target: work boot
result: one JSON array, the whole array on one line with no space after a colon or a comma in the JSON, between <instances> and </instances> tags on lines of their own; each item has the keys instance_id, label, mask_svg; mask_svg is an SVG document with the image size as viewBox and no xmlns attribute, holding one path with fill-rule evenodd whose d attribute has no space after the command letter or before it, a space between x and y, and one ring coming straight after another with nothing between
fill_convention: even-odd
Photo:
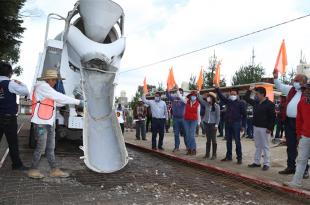
<instances>
[{"instance_id":1,"label":"work boot","mask_svg":"<svg viewBox=\"0 0 310 205\"><path fill-rule=\"evenodd\" d=\"M213 143L212 146L212 155L211 160L215 160L217 156L217 143Z\"/></svg>"},{"instance_id":2,"label":"work boot","mask_svg":"<svg viewBox=\"0 0 310 205\"><path fill-rule=\"evenodd\" d=\"M210 151L211 143L206 143L206 153L204 157L206 159L208 159L210 156Z\"/></svg>"},{"instance_id":3,"label":"work boot","mask_svg":"<svg viewBox=\"0 0 310 205\"><path fill-rule=\"evenodd\" d=\"M56 168L52 169L50 173L50 177L57 177L64 178L69 177L69 173L61 171L59 168Z\"/></svg>"},{"instance_id":4,"label":"work boot","mask_svg":"<svg viewBox=\"0 0 310 205\"><path fill-rule=\"evenodd\" d=\"M37 179L41 179L45 177L44 176L38 169L30 169L27 174L29 178Z\"/></svg>"},{"instance_id":5,"label":"work boot","mask_svg":"<svg viewBox=\"0 0 310 205\"><path fill-rule=\"evenodd\" d=\"M188 149L186 155L192 155L192 150L190 149Z\"/></svg>"}]
</instances>

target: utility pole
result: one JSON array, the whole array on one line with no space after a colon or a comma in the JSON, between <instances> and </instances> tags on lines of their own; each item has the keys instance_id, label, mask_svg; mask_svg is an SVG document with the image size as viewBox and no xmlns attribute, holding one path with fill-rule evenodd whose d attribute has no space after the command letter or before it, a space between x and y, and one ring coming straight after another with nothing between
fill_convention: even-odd
<instances>
[{"instance_id":1,"label":"utility pole","mask_svg":"<svg viewBox=\"0 0 310 205\"><path fill-rule=\"evenodd\" d=\"M254 46L252 50L251 64L253 67L255 64L255 56L256 58L255 53Z\"/></svg>"}]
</instances>

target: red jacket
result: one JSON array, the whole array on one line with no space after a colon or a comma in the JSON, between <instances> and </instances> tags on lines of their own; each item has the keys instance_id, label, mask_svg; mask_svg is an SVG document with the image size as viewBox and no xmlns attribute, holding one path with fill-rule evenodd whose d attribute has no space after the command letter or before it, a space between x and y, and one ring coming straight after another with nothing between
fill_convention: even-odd
<instances>
[{"instance_id":1,"label":"red jacket","mask_svg":"<svg viewBox=\"0 0 310 205\"><path fill-rule=\"evenodd\" d=\"M185 107L185 112L184 119L186 120L193 121L198 120L198 113L197 115L199 105L200 105L197 99L193 105L192 106L190 101L189 99Z\"/></svg>"},{"instance_id":2,"label":"red jacket","mask_svg":"<svg viewBox=\"0 0 310 205\"><path fill-rule=\"evenodd\" d=\"M308 137L310 138L310 104L307 103L307 97L302 97L298 105L297 109L296 128L297 136L301 136Z\"/></svg>"}]
</instances>

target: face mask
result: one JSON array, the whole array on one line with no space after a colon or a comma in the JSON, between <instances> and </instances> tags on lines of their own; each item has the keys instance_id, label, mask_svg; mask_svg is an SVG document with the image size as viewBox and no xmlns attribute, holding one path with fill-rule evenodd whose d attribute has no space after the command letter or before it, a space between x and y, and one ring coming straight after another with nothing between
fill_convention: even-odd
<instances>
[{"instance_id":1,"label":"face mask","mask_svg":"<svg viewBox=\"0 0 310 205\"><path fill-rule=\"evenodd\" d=\"M191 96L191 101L195 101L196 100L196 96Z\"/></svg>"},{"instance_id":2,"label":"face mask","mask_svg":"<svg viewBox=\"0 0 310 205\"><path fill-rule=\"evenodd\" d=\"M160 101L160 97L155 97L155 101L158 102Z\"/></svg>"},{"instance_id":3,"label":"face mask","mask_svg":"<svg viewBox=\"0 0 310 205\"><path fill-rule=\"evenodd\" d=\"M207 97L207 102L211 102L212 101L210 97Z\"/></svg>"},{"instance_id":4,"label":"face mask","mask_svg":"<svg viewBox=\"0 0 310 205\"><path fill-rule=\"evenodd\" d=\"M301 86L299 82L294 82L293 85L294 86L296 90L300 90L301 88Z\"/></svg>"},{"instance_id":5,"label":"face mask","mask_svg":"<svg viewBox=\"0 0 310 205\"><path fill-rule=\"evenodd\" d=\"M235 96L231 95L230 97L229 95L229 99L233 101L237 100L237 96Z\"/></svg>"}]
</instances>

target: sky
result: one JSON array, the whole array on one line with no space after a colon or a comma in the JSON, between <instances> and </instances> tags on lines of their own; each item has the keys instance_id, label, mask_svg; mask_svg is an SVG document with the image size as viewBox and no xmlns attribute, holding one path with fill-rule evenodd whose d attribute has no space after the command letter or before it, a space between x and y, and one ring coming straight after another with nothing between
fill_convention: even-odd
<instances>
[{"instance_id":1,"label":"sky","mask_svg":"<svg viewBox=\"0 0 310 205\"><path fill-rule=\"evenodd\" d=\"M191 75L198 75L201 67L207 68L209 58L215 52L218 58L222 60L221 75L230 85L233 74L242 66L250 63L253 47L255 51L255 63L260 64L266 69L266 75L271 77L282 39L286 42L288 61L288 71L299 65L301 49L306 59L310 60L310 17L273 29L219 46L201 51L187 56L131 72L121 73L124 71L210 45L266 27L310 13L310 0L304 0L215 0L114 0L123 7L126 16L125 21L126 50L122 60L119 81L114 95L119 96L122 90L126 91L128 98L132 97L136 91L138 86L142 84L145 76L148 84L156 85L160 82L166 84L169 68L173 66L175 78L179 85L184 81L188 82ZM34 10L39 16L25 18L23 25L26 29L22 39L20 65L24 68L24 72L18 79L26 83L30 89L32 85L39 52L43 50L46 21L48 13L57 13L64 16L73 8L76 0L28 0L24 9ZM53 38L62 31L63 26L62 22L53 22L50 28L49 37Z\"/></svg>"}]
</instances>

